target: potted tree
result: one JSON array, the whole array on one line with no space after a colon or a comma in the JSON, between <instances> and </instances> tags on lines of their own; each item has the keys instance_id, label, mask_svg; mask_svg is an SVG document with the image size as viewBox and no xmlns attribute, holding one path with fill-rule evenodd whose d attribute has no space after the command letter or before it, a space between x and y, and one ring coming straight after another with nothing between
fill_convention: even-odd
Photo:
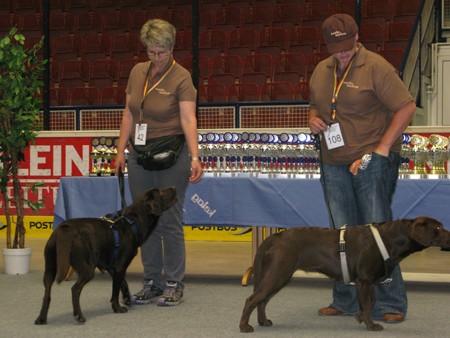
<instances>
[{"instance_id":1,"label":"potted tree","mask_svg":"<svg viewBox=\"0 0 450 338\"><path fill-rule=\"evenodd\" d=\"M25 205L35 209L40 208L42 201L32 202L25 198L24 191L35 188L31 186L23 187L19 177L19 170L20 164L24 159L24 152L34 140L39 126L40 98L39 94L42 86L42 78L45 61L39 60L36 53L43 47L43 39L38 43L30 48L25 48L25 38L15 27L10 30L8 34L0 40L0 188L6 220L6 246L3 250L6 271L6 258L12 250L18 252L20 256L25 253L31 255L31 248L25 248L25 232L24 221ZM10 184L12 188L12 197L8 194Z\"/></svg>"}]
</instances>

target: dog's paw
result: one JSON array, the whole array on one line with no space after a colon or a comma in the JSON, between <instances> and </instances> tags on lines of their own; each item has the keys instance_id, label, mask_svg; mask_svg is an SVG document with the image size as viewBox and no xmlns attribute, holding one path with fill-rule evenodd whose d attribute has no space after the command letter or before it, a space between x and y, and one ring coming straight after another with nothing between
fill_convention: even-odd
<instances>
[{"instance_id":1,"label":"dog's paw","mask_svg":"<svg viewBox=\"0 0 450 338\"><path fill-rule=\"evenodd\" d=\"M258 322L260 326L272 326L273 324L271 320L267 319L264 320L259 322Z\"/></svg>"},{"instance_id":2,"label":"dog's paw","mask_svg":"<svg viewBox=\"0 0 450 338\"><path fill-rule=\"evenodd\" d=\"M113 311L116 313L124 313L128 312L128 309L125 307L120 306L119 304L114 304L113 302L112 307Z\"/></svg>"},{"instance_id":3,"label":"dog's paw","mask_svg":"<svg viewBox=\"0 0 450 338\"><path fill-rule=\"evenodd\" d=\"M370 331L382 331L384 329L382 325L374 323L370 324L367 324L367 330Z\"/></svg>"},{"instance_id":4,"label":"dog's paw","mask_svg":"<svg viewBox=\"0 0 450 338\"><path fill-rule=\"evenodd\" d=\"M77 318L75 318L78 323L83 324L86 322L86 318L81 314L77 316L75 317Z\"/></svg>"},{"instance_id":5,"label":"dog's paw","mask_svg":"<svg viewBox=\"0 0 450 338\"><path fill-rule=\"evenodd\" d=\"M125 307L119 306L117 313L127 313L128 311L129 310Z\"/></svg>"},{"instance_id":6,"label":"dog's paw","mask_svg":"<svg viewBox=\"0 0 450 338\"><path fill-rule=\"evenodd\" d=\"M241 325L240 328L240 332L245 333L249 333L254 332L254 328L250 325L248 324L244 324L246 325Z\"/></svg>"},{"instance_id":7,"label":"dog's paw","mask_svg":"<svg viewBox=\"0 0 450 338\"><path fill-rule=\"evenodd\" d=\"M35 322L35 325L43 325L47 324L47 320L39 317L35 320L34 324Z\"/></svg>"},{"instance_id":8,"label":"dog's paw","mask_svg":"<svg viewBox=\"0 0 450 338\"><path fill-rule=\"evenodd\" d=\"M130 297L125 298L124 296L123 301L123 303L127 306L132 306L133 302L132 303L131 297Z\"/></svg>"}]
</instances>

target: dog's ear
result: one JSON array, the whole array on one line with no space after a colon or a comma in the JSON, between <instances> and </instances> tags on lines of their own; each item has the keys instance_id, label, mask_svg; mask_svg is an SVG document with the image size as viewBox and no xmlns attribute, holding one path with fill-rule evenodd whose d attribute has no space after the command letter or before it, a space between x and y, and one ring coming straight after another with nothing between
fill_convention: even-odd
<instances>
[{"instance_id":1,"label":"dog's ear","mask_svg":"<svg viewBox=\"0 0 450 338\"><path fill-rule=\"evenodd\" d=\"M161 202L161 206L163 210L167 210L168 209L177 202L177 192L175 187L171 186L160 191Z\"/></svg>"},{"instance_id":2,"label":"dog's ear","mask_svg":"<svg viewBox=\"0 0 450 338\"><path fill-rule=\"evenodd\" d=\"M429 247L430 246L435 245L435 240L439 230L442 226L442 224L436 220L432 218L426 217L417 217L416 219L412 220L413 222L411 226L411 232L410 237L417 242L425 247Z\"/></svg>"},{"instance_id":3,"label":"dog's ear","mask_svg":"<svg viewBox=\"0 0 450 338\"><path fill-rule=\"evenodd\" d=\"M147 203L150 210L153 215L161 216L163 212L171 207L177 200L176 194L176 190L173 186L168 188L159 190L160 189L152 189L147 192Z\"/></svg>"}]
</instances>

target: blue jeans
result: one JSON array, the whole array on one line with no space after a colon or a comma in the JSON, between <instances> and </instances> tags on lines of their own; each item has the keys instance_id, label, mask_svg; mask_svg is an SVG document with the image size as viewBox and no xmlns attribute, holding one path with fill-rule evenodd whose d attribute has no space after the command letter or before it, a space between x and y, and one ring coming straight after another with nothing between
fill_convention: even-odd
<instances>
[{"instance_id":1,"label":"blue jeans","mask_svg":"<svg viewBox=\"0 0 450 338\"><path fill-rule=\"evenodd\" d=\"M397 153L391 152L388 158L374 153L371 161L366 170L359 170L355 176L349 172L349 165L335 165L323 163L323 170L321 176L322 186L329 205L330 222L338 229L345 224L349 226L392 220L392 213L391 204L398 177L398 170L401 156ZM382 320L385 313L394 313L406 316L407 308L407 298L400 269L397 265L391 276L393 280L389 283L376 285L375 290L376 301L372 310L372 317L377 320ZM333 302L330 306L347 314L356 314L359 310L355 287L336 282L333 288Z\"/></svg>"}]
</instances>

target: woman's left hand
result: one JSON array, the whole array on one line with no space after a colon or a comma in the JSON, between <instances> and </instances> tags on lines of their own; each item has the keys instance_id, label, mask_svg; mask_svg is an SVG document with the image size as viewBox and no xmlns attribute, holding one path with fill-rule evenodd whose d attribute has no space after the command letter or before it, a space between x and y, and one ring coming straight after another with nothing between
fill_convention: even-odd
<instances>
[{"instance_id":1,"label":"woman's left hand","mask_svg":"<svg viewBox=\"0 0 450 338\"><path fill-rule=\"evenodd\" d=\"M189 182L191 183L195 183L199 181L202 177L202 169L201 162L197 160L198 161L191 161L191 174L189 178Z\"/></svg>"}]
</instances>

